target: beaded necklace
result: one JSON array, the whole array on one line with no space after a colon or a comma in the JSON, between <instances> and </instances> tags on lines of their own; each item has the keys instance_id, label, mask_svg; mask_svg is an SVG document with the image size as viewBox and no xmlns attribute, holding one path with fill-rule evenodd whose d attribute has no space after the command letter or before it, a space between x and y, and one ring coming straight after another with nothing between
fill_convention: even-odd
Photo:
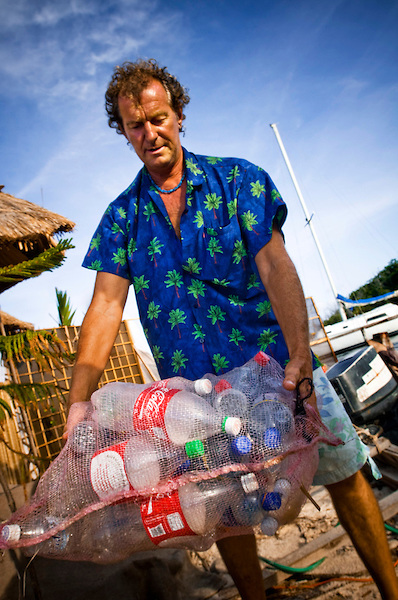
<instances>
[{"instance_id":1,"label":"beaded necklace","mask_svg":"<svg viewBox=\"0 0 398 600\"><path fill-rule=\"evenodd\" d=\"M185 168L181 179L177 186L172 189L168 190L165 190L159 187L154 181L149 173L148 169L146 169L147 174L151 182L158 192L164 194L170 194L172 193L181 187L186 175L185 170Z\"/></svg>"}]
</instances>

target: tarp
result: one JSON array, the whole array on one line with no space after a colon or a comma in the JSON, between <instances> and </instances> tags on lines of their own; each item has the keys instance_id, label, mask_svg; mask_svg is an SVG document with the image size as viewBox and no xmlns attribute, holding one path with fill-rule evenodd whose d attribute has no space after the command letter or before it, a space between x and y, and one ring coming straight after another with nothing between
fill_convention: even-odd
<instances>
[{"instance_id":1,"label":"tarp","mask_svg":"<svg viewBox=\"0 0 398 600\"><path fill-rule=\"evenodd\" d=\"M353 300L349 298L344 297L339 294L337 295L337 299L345 304L346 307L357 306L363 306L377 303L381 301L387 300L398 296L398 291L394 291L383 295L371 298L358 300Z\"/></svg>"}]
</instances>

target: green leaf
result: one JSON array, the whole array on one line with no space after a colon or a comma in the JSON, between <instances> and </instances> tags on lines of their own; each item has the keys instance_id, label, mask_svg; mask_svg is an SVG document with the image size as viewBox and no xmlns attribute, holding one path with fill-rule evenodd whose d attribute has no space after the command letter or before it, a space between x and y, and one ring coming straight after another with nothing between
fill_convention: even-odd
<instances>
[{"instance_id":1,"label":"green leaf","mask_svg":"<svg viewBox=\"0 0 398 600\"><path fill-rule=\"evenodd\" d=\"M55 246L43 252L31 260L21 262L17 264L0 268L0 282L11 283L17 283L29 278L37 277L42 273L46 271L51 271L61 265L65 259L65 251L76 247L71 243L71 239L62 240Z\"/></svg>"}]
</instances>

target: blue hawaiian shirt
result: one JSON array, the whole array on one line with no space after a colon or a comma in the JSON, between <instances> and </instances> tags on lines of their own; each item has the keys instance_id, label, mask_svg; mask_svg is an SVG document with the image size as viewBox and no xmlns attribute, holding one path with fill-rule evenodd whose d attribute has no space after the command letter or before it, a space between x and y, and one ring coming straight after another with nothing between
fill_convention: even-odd
<instances>
[{"instance_id":1,"label":"blue hawaiian shirt","mask_svg":"<svg viewBox=\"0 0 398 600\"><path fill-rule=\"evenodd\" d=\"M262 169L245 160L194 155L184 150L187 183L186 208L181 218L181 240L175 233L162 200L143 167L133 182L107 209L93 237L82 266L118 275L129 280L134 286L141 321L162 379L178 374L192 380L211 372L220 374L243 364L262 349L284 366L288 359L288 352L265 290L261 282L254 258L259 250L271 239L273 222L281 227L286 217L287 209L269 175Z\"/></svg>"}]
</instances>

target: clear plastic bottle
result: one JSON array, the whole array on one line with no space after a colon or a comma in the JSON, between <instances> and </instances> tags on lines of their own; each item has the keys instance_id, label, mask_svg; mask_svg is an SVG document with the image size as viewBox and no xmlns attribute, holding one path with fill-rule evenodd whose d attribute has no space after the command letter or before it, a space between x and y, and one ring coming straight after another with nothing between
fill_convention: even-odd
<instances>
[{"instance_id":1,"label":"clear plastic bottle","mask_svg":"<svg viewBox=\"0 0 398 600\"><path fill-rule=\"evenodd\" d=\"M166 389L162 390L149 391L140 396L135 403L133 419L135 429L149 431L160 438L168 439L175 444L181 446L192 440L205 439L215 434L223 431L231 435L237 435L241 427L241 422L239 418L226 416L224 417L217 411L203 398L188 391Z\"/></svg>"},{"instance_id":2,"label":"clear plastic bottle","mask_svg":"<svg viewBox=\"0 0 398 600\"><path fill-rule=\"evenodd\" d=\"M192 392L201 396L205 396L211 393L213 388L212 382L207 378L202 378L194 381L181 377L173 377L162 381L164 382L164 386L170 389L175 389L186 390Z\"/></svg>"},{"instance_id":3,"label":"clear plastic bottle","mask_svg":"<svg viewBox=\"0 0 398 600\"><path fill-rule=\"evenodd\" d=\"M35 542L39 536L46 534L49 530L58 525L58 520L42 515L35 515L23 522L5 525L0 531L0 538L2 543L11 545L16 542L20 541L27 545L24 549L25 554L32 556L37 552L44 556L60 556L65 553L69 540L69 533L63 529L39 543ZM32 541L32 545L28 544Z\"/></svg>"},{"instance_id":4,"label":"clear plastic bottle","mask_svg":"<svg viewBox=\"0 0 398 600\"><path fill-rule=\"evenodd\" d=\"M161 496L154 496L141 504L141 513L144 526L151 540L157 545L175 547L179 542L182 546L194 537L211 534L220 520L228 499L225 495L225 490L214 482L203 482L198 484L190 482L169 494Z\"/></svg>"},{"instance_id":5,"label":"clear plastic bottle","mask_svg":"<svg viewBox=\"0 0 398 600\"><path fill-rule=\"evenodd\" d=\"M189 391L161 387L162 381L142 389L141 385L137 395L137 385L118 382L108 384L93 394L91 400L94 408L93 418L100 426L121 431L149 431L152 435L169 440L178 445L183 445L187 442L196 439L204 439L218 432L224 431L234 436L240 431L241 423L238 418L228 416L224 417L203 398Z\"/></svg>"},{"instance_id":6,"label":"clear plastic bottle","mask_svg":"<svg viewBox=\"0 0 398 600\"><path fill-rule=\"evenodd\" d=\"M224 388L216 394L213 401L213 405L221 414L239 417L244 417L249 409L249 399L243 392L235 388Z\"/></svg>"},{"instance_id":7,"label":"clear plastic bottle","mask_svg":"<svg viewBox=\"0 0 398 600\"><path fill-rule=\"evenodd\" d=\"M262 445L265 451L279 453L287 449L294 436L294 420L292 411L281 402L274 400L264 400L254 405L249 414L248 421L250 433L256 438L258 444Z\"/></svg>"},{"instance_id":8,"label":"clear plastic bottle","mask_svg":"<svg viewBox=\"0 0 398 600\"><path fill-rule=\"evenodd\" d=\"M100 427L115 431L126 432L133 431L133 422L132 422L134 403L140 394L152 387L153 384L142 385L125 382L113 382L103 386L92 394L91 398L91 402L94 408L92 418Z\"/></svg>"},{"instance_id":9,"label":"clear plastic bottle","mask_svg":"<svg viewBox=\"0 0 398 600\"><path fill-rule=\"evenodd\" d=\"M80 421L73 429L68 438L68 443L73 451L79 454L93 454L97 447L96 425L94 421Z\"/></svg>"},{"instance_id":10,"label":"clear plastic bottle","mask_svg":"<svg viewBox=\"0 0 398 600\"><path fill-rule=\"evenodd\" d=\"M136 552L151 550L156 548L148 536L142 522L140 505L130 500L126 500L105 507L86 516L79 522L81 534L75 549L82 561L88 558L95 563L108 564L118 562Z\"/></svg>"},{"instance_id":11,"label":"clear plastic bottle","mask_svg":"<svg viewBox=\"0 0 398 600\"><path fill-rule=\"evenodd\" d=\"M137 491L148 490L155 488L159 482L171 478L186 459L186 454L182 449L160 440L155 440L145 433L132 435L127 441L109 447L97 452L91 460L90 471L90 477L92 488L101 499L106 499L126 491L133 489Z\"/></svg>"}]
</instances>

